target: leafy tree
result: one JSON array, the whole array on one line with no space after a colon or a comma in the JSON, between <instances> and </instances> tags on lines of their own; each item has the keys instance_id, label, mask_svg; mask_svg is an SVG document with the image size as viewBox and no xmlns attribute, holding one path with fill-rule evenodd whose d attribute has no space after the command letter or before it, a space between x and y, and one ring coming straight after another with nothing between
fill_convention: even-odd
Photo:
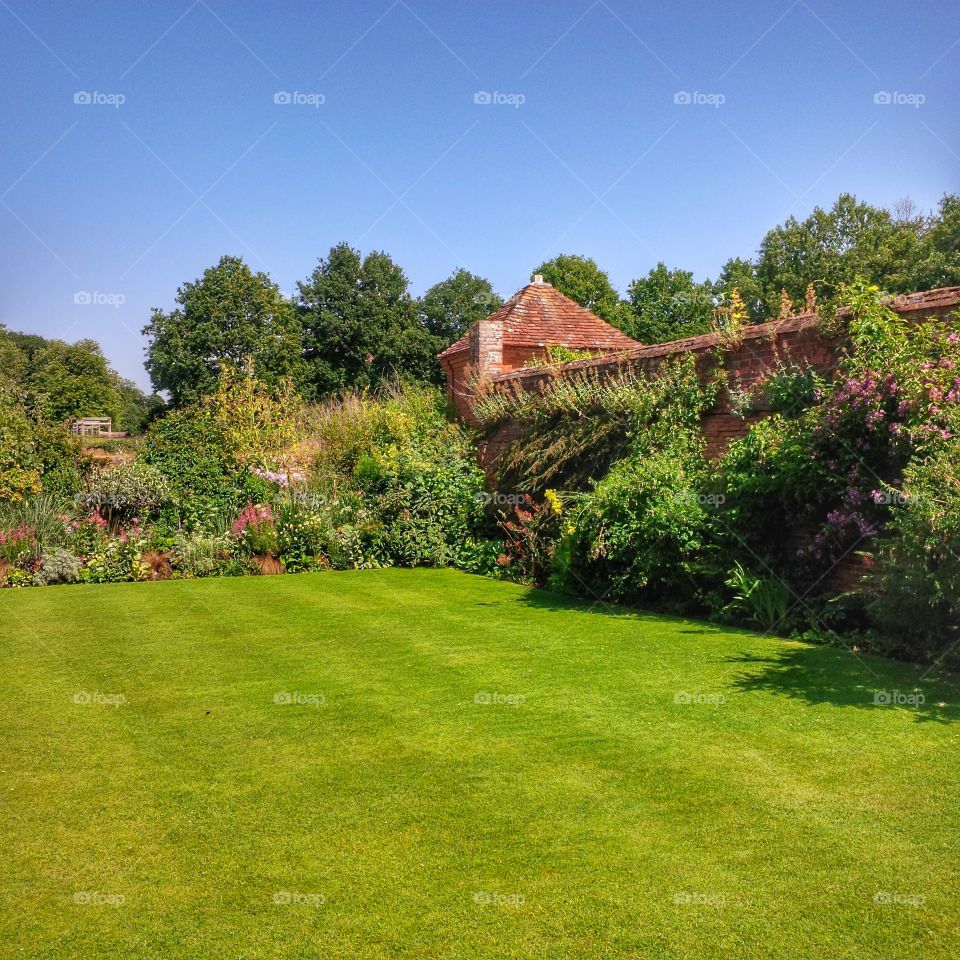
<instances>
[{"instance_id":1,"label":"leafy tree","mask_svg":"<svg viewBox=\"0 0 960 960\"><path fill-rule=\"evenodd\" d=\"M455 271L449 278L434 285L420 298L418 306L422 324L435 339L437 352L459 339L473 322L483 318L498 309L503 303L502 298L495 293L489 281L461 268Z\"/></svg>"},{"instance_id":2,"label":"leafy tree","mask_svg":"<svg viewBox=\"0 0 960 960\"><path fill-rule=\"evenodd\" d=\"M632 281L628 291L633 317L628 334L643 343L658 343L710 332L714 301L713 286L709 281L695 282L691 272L677 269L670 270L661 261L644 278Z\"/></svg>"},{"instance_id":3,"label":"leafy tree","mask_svg":"<svg viewBox=\"0 0 960 960\"><path fill-rule=\"evenodd\" d=\"M172 406L178 407L195 401L215 389L218 375L225 364L239 366L251 359L261 380L271 384L286 376L298 377L301 373L302 352L301 333L294 305L284 297L267 275L253 272L239 257L223 256L215 267L208 268L200 279L180 286L176 298L177 308L168 313L155 308L152 318L143 331L149 339L146 366L156 390L169 390Z\"/></svg>"},{"instance_id":4,"label":"leafy tree","mask_svg":"<svg viewBox=\"0 0 960 960\"><path fill-rule=\"evenodd\" d=\"M221 375L217 390L203 401L204 410L210 414L233 458L244 467L270 468L278 466L284 452L293 446L302 432L302 402L291 380L284 380L274 387L268 387L259 380L250 369L225 368Z\"/></svg>"},{"instance_id":5,"label":"leafy tree","mask_svg":"<svg viewBox=\"0 0 960 960\"><path fill-rule=\"evenodd\" d=\"M387 254L375 251L362 258L359 251L342 242L333 247L305 282L300 283L300 310L310 388L317 397L346 389L375 386L394 378L428 380L436 377L435 341L417 314L417 304L408 292L408 281L402 270Z\"/></svg>"},{"instance_id":6,"label":"leafy tree","mask_svg":"<svg viewBox=\"0 0 960 960\"><path fill-rule=\"evenodd\" d=\"M713 285L716 297L728 302L734 290L738 291L747 309L749 318L752 323L758 323L770 319L766 297L767 292L757 275L756 266L751 260L738 257L729 259L724 265L719 277ZM781 291L777 290L778 297Z\"/></svg>"},{"instance_id":7,"label":"leafy tree","mask_svg":"<svg viewBox=\"0 0 960 960\"><path fill-rule=\"evenodd\" d=\"M27 356L14 339L7 331L5 326L0 322L0 390L5 386L11 388L15 385L22 384L24 380L27 366Z\"/></svg>"},{"instance_id":8,"label":"leafy tree","mask_svg":"<svg viewBox=\"0 0 960 960\"><path fill-rule=\"evenodd\" d=\"M561 254L551 260L543 262L534 270L534 274L542 274L545 280L566 296L583 306L609 323L629 333L632 318L629 306L622 300L610 281L606 272L599 268L593 259L571 254Z\"/></svg>"},{"instance_id":9,"label":"leafy tree","mask_svg":"<svg viewBox=\"0 0 960 960\"><path fill-rule=\"evenodd\" d=\"M91 340L82 340L72 345L54 339L35 351L32 358L29 384L35 416L46 423L58 423L79 417L109 417L119 423L121 407L121 399L116 376L110 369L98 343Z\"/></svg>"},{"instance_id":10,"label":"leafy tree","mask_svg":"<svg viewBox=\"0 0 960 960\"><path fill-rule=\"evenodd\" d=\"M24 409L14 394L0 385L0 502L19 501L41 490L41 479L42 465L36 450L33 426Z\"/></svg>"},{"instance_id":11,"label":"leafy tree","mask_svg":"<svg viewBox=\"0 0 960 960\"><path fill-rule=\"evenodd\" d=\"M117 388L120 398L120 411L119 424L121 428L135 435L142 434L152 420L156 418L163 410L165 406L163 399L155 393L149 395L140 390L132 381L117 377Z\"/></svg>"},{"instance_id":12,"label":"leafy tree","mask_svg":"<svg viewBox=\"0 0 960 960\"><path fill-rule=\"evenodd\" d=\"M902 202L894 212L859 202L850 194L842 194L829 211L818 207L802 222L792 217L767 233L762 242L756 264L756 276L768 318L776 316L780 289L785 288L792 299L802 301L806 285L814 283L820 302L833 303L841 286L862 277L892 294L960 283L960 197L949 195L942 198L937 215L919 215L909 201Z\"/></svg>"}]
</instances>

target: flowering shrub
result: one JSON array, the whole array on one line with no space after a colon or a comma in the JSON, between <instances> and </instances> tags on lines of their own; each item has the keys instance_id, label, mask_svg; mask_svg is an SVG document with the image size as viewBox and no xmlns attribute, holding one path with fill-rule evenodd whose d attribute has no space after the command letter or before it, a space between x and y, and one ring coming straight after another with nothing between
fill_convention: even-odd
<instances>
[{"instance_id":1,"label":"flowering shrub","mask_svg":"<svg viewBox=\"0 0 960 960\"><path fill-rule=\"evenodd\" d=\"M231 527L231 535L239 541L249 554L256 556L275 556L278 550L278 539L274 515L269 505L256 505L250 503L238 514Z\"/></svg>"},{"instance_id":2,"label":"flowering shrub","mask_svg":"<svg viewBox=\"0 0 960 960\"><path fill-rule=\"evenodd\" d=\"M22 523L7 529L0 529L0 559L11 565L17 565L33 557L36 547L36 540L34 528L27 523Z\"/></svg>"},{"instance_id":3,"label":"flowering shrub","mask_svg":"<svg viewBox=\"0 0 960 960\"><path fill-rule=\"evenodd\" d=\"M563 509L559 496L551 489L544 501L536 504L528 493L523 505L514 507L511 515L502 517L499 524L503 533L504 541L503 549L496 559L500 574L507 578L543 586L551 574L556 543L560 535L560 519Z\"/></svg>"}]
</instances>

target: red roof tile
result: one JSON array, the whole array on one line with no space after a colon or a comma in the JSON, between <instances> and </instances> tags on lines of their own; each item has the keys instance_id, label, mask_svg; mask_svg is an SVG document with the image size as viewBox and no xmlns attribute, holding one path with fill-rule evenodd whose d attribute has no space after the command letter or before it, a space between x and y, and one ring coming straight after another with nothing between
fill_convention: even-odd
<instances>
[{"instance_id":1,"label":"red roof tile","mask_svg":"<svg viewBox=\"0 0 960 960\"><path fill-rule=\"evenodd\" d=\"M563 346L575 349L621 350L638 346L637 342L558 291L551 284L536 282L524 287L487 319L504 323L503 340L505 346ZM469 345L469 333L437 355L443 358L467 349Z\"/></svg>"}]
</instances>

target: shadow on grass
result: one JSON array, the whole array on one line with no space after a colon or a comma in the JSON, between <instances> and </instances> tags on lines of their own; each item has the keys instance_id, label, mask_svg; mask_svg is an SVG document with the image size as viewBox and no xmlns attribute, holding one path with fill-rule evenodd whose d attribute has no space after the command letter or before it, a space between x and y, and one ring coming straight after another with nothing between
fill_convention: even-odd
<instances>
[{"instance_id":1,"label":"shadow on grass","mask_svg":"<svg viewBox=\"0 0 960 960\"><path fill-rule=\"evenodd\" d=\"M572 612L589 613L614 619L642 622L672 623L685 628L677 631L683 633L738 635L755 635L755 631L742 628L717 625L682 615L637 608L605 600L600 600L553 592L543 588L527 588L524 594L507 602L555 612Z\"/></svg>"},{"instance_id":2,"label":"shadow on grass","mask_svg":"<svg viewBox=\"0 0 960 960\"><path fill-rule=\"evenodd\" d=\"M863 656L831 647L791 644L772 656L743 655L727 658L728 662L754 665L762 669L739 674L731 682L733 687L742 692L764 692L791 696L812 705L829 704L879 711L888 710L906 711L919 722L949 722L960 719L959 687L954 677L924 675L929 668L872 656Z\"/></svg>"},{"instance_id":3,"label":"shadow on grass","mask_svg":"<svg viewBox=\"0 0 960 960\"><path fill-rule=\"evenodd\" d=\"M530 588L521 596L508 601L541 610L589 613L621 620L676 625L680 634L729 637L742 636L765 640L778 645L775 653L765 656L744 653L739 656L722 658L729 663L748 664L758 668L735 676L730 684L740 692L768 692L794 697L812 705L829 704L869 710L905 710L919 722L950 722L960 719L960 678L922 665L911 664L874 655L861 655L833 647L794 643L745 628L714 624L680 616L642 610Z\"/></svg>"}]
</instances>

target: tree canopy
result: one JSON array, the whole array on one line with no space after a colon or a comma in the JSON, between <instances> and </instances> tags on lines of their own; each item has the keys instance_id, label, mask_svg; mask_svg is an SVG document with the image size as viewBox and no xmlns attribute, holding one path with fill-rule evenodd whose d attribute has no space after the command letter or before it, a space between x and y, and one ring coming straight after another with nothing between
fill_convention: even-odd
<instances>
[{"instance_id":1,"label":"tree canopy","mask_svg":"<svg viewBox=\"0 0 960 960\"><path fill-rule=\"evenodd\" d=\"M386 253L374 251L364 256L344 242L333 247L326 258L321 259L310 277L299 285L299 309L309 388L317 397L348 388L372 387L395 377L428 380L436 376L435 341L421 321L404 272Z\"/></svg>"},{"instance_id":2,"label":"tree canopy","mask_svg":"<svg viewBox=\"0 0 960 960\"><path fill-rule=\"evenodd\" d=\"M143 331L148 339L146 367L156 390L168 390L174 407L193 402L215 390L219 373L224 365L239 367L252 360L259 377L269 384L289 375L298 380L302 375L302 350L299 320L295 306L284 297L275 283L263 272L254 273L239 257L223 256L216 266L206 269L201 278L180 287L176 297L177 308L168 313L156 308Z\"/></svg>"}]
</instances>

